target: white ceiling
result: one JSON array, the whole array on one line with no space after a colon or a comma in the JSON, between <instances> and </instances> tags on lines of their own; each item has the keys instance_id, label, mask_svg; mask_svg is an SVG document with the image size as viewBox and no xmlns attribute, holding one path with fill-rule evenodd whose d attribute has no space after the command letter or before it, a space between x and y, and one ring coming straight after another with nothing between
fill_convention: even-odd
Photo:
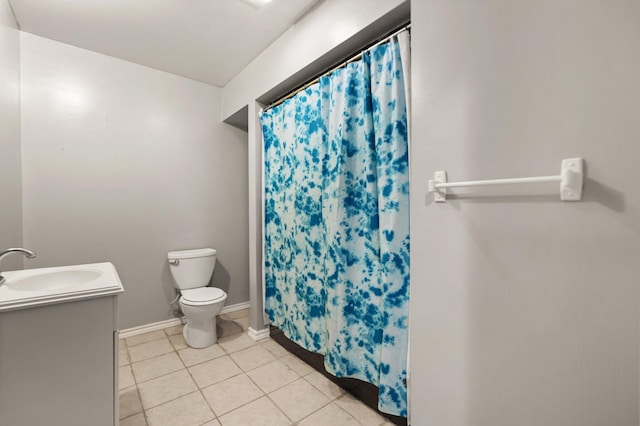
<instances>
[{"instance_id":1,"label":"white ceiling","mask_svg":"<svg viewBox=\"0 0 640 426\"><path fill-rule=\"evenodd\" d=\"M239 0L9 0L21 30L72 45L222 87L299 18L318 0L275 0L260 10Z\"/></svg>"}]
</instances>

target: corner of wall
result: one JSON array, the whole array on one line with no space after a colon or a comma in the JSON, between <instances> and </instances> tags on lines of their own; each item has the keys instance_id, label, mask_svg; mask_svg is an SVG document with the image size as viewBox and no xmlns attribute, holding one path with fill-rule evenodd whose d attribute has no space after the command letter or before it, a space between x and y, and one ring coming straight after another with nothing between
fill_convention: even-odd
<instances>
[{"instance_id":1,"label":"corner of wall","mask_svg":"<svg viewBox=\"0 0 640 426\"><path fill-rule=\"evenodd\" d=\"M0 144L2 151L0 158L0 199L7 208L0 210L0 250L12 246L22 246L23 225L22 216L22 177L21 154L21 108L20 104L21 94L20 37L19 25L8 1L3 0L0 6L0 132ZM7 269L16 269L24 267L21 257L12 257L4 262L3 267Z\"/></svg>"}]
</instances>

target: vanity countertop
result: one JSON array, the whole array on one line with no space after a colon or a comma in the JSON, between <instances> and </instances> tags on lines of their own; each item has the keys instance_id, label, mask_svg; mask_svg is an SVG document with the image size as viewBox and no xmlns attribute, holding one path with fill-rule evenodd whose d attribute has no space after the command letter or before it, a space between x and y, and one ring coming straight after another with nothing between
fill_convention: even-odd
<instances>
[{"instance_id":1,"label":"vanity countertop","mask_svg":"<svg viewBox=\"0 0 640 426\"><path fill-rule=\"evenodd\" d=\"M124 289L114 265L109 262L55 267L7 271L3 272L6 282L0 285L0 312L5 311L28 308L36 306L53 304L122 293Z\"/></svg>"}]
</instances>

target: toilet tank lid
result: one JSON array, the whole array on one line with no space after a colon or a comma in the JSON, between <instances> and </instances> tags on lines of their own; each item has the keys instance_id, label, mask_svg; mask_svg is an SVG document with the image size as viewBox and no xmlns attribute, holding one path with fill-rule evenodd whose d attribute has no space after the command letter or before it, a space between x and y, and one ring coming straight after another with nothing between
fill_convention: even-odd
<instances>
[{"instance_id":1,"label":"toilet tank lid","mask_svg":"<svg viewBox=\"0 0 640 426\"><path fill-rule=\"evenodd\" d=\"M177 251L173 251L168 253L167 258L170 259L182 259L195 258L206 257L216 255L216 250L211 248L204 248L202 249L197 249Z\"/></svg>"}]
</instances>

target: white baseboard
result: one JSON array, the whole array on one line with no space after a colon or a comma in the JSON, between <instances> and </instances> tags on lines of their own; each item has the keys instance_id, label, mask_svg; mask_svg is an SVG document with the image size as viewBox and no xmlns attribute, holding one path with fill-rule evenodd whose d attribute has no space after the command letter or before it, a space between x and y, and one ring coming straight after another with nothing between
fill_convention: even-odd
<instances>
[{"instance_id":1,"label":"white baseboard","mask_svg":"<svg viewBox=\"0 0 640 426\"><path fill-rule=\"evenodd\" d=\"M248 301L246 302L240 303L223 307L222 311L221 309L221 314L224 314L236 311L250 308L250 302Z\"/></svg>"},{"instance_id":2,"label":"white baseboard","mask_svg":"<svg viewBox=\"0 0 640 426\"><path fill-rule=\"evenodd\" d=\"M121 330L119 334L120 339L131 337L137 335L159 330L182 324L182 318L173 318L171 319L157 322L131 328L127 329Z\"/></svg>"},{"instance_id":3,"label":"white baseboard","mask_svg":"<svg viewBox=\"0 0 640 426\"><path fill-rule=\"evenodd\" d=\"M120 339L128 338L133 336L163 329L183 324L184 317L180 318L174 318L157 322L121 330L119 334ZM226 306L221 310L220 314L223 314L249 308L250 306L250 302L244 302L242 303Z\"/></svg>"},{"instance_id":4,"label":"white baseboard","mask_svg":"<svg viewBox=\"0 0 640 426\"><path fill-rule=\"evenodd\" d=\"M257 331L250 327L248 329L248 335L255 341L266 339L270 337L270 332L268 327Z\"/></svg>"}]
</instances>

